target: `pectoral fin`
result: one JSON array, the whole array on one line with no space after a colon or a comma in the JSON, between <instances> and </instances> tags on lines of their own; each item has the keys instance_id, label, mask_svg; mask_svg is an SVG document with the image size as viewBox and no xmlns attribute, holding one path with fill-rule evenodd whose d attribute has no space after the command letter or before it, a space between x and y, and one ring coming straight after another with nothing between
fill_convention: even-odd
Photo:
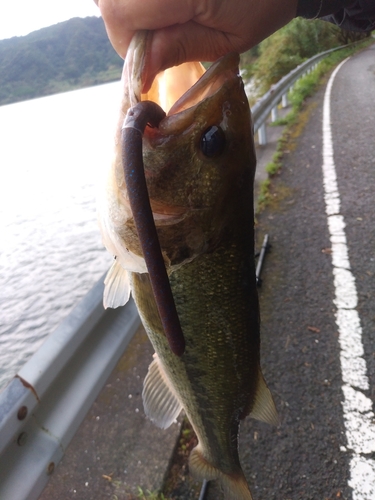
<instances>
[{"instance_id":1,"label":"pectoral fin","mask_svg":"<svg viewBox=\"0 0 375 500\"><path fill-rule=\"evenodd\" d=\"M279 420L276 408L273 399L272 395L264 379L263 375L259 369L257 390L256 391L254 404L252 409L250 413L250 416L258 420L268 423L272 425L279 425Z\"/></svg>"},{"instance_id":2,"label":"pectoral fin","mask_svg":"<svg viewBox=\"0 0 375 500\"><path fill-rule=\"evenodd\" d=\"M142 393L144 408L146 414L154 424L161 428L166 429L175 421L181 411L182 407L164 371L156 354L155 353L154 360L149 367L148 373L145 379Z\"/></svg>"},{"instance_id":3,"label":"pectoral fin","mask_svg":"<svg viewBox=\"0 0 375 500\"><path fill-rule=\"evenodd\" d=\"M130 283L128 271L121 266L118 260L115 259L105 278L105 286L103 298L103 304L105 309L110 308L116 308L124 305L128 302L130 295Z\"/></svg>"}]
</instances>

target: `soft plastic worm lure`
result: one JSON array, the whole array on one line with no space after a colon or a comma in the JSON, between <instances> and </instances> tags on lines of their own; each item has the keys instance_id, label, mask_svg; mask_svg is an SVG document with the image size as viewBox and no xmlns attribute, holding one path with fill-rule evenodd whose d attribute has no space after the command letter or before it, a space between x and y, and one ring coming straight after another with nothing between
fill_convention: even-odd
<instances>
[{"instance_id":1,"label":"soft plastic worm lure","mask_svg":"<svg viewBox=\"0 0 375 500\"><path fill-rule=\"evenodd\" d=\"M150 101L142 101L129 109L122 128L122 159L129 200L138 234L141 247L148 271L153 292L163 327L171 349L178 357L184 353L185 342L171 289L161 250L153 216L145 177L142 150L142 137L146 126L157 127L165 115L163 109L155 103Z\"/></svg>"}]
</instances>

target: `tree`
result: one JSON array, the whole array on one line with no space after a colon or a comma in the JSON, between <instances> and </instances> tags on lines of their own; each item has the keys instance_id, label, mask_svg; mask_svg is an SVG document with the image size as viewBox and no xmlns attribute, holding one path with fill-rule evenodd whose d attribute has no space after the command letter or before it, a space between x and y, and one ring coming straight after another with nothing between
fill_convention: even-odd
<instances>
[{"instance_id":1,"label":"tree","mask_svg":"<svg viewBox=\"0 0 375 500\"><path fill-rule=\"evenodd\" d=\"M305 60L320 52L339 45L338 33L339 29L329 23L318 20L311 21L301 18L296 18L286 26L261 43L259 47L259 58L255 64L254 73L255 81L261 95L270 88L270 86L278 81L285 75Z\"/></svg>"},{"instance_id":2,"label":"tree","mask_svg":"<svg viewBox=\"0 0 375 500\"><path fill-rule=\"evenodd\" d=\"M90 17L83 19L77 18L46 28L37 31L23 37L15 37L0 42L0 105L61 91L105 82L120 78L123 63L110 44L101 18Z\"/></svg>"}]
</instances>

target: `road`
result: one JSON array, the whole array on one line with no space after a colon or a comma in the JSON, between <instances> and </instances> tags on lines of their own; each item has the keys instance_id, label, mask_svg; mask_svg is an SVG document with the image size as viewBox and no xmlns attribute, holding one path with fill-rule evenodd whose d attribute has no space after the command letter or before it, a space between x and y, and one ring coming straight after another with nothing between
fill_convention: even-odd
<instances>
[{"instance_id":1,"label":"road","mask_svg":"<svg viewBox=\"0 0 375 500\"><path fill-rule=\"evenodd\" d=\"M280 414L281 425L275 429L247 418L242 426L240 442L242 462L255 500L320 500L331 499L375 500L375 436L373 407L375 386L375 308L374 299L375 253L375 207L373 202L375 189L375 45L349 59L340 69L333 80L330 100L333 157L337 178L336 184L329 151L329 122L325 113L325 130L323 135L323 107L326 85L309 101L305 116L307 122L302 133L290 144L290 152L284 156L282 173L272 182L272 203L259 217L257 227L258 247L264 234L268 233L273 247L267 258L260 295L262 326L262 366ZM325 196L322 164L325 166Z\"/></svg>"}]
</instances>

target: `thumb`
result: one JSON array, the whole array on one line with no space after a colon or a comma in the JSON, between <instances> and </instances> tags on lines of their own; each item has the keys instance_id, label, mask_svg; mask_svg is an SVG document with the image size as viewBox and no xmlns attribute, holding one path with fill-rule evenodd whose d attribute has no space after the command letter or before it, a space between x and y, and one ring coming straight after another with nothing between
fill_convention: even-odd
<instances>
[{"instance_id":1,"label":"thumb","mask_svg":"<svg viewBox=\"0 0 375 500\"><path fill-rule=\"evenodd\" d=\"M175 66L190 61L213 61L229 52L233 51L240 52L243 48L238 37L204 26L193 21L187 23L175 25L153 31L148 47L145 63L145 67L143 77L143 92L147 92L151 86L154 79L157 73L170 67Z\"/></svg>"}]
</instances>

